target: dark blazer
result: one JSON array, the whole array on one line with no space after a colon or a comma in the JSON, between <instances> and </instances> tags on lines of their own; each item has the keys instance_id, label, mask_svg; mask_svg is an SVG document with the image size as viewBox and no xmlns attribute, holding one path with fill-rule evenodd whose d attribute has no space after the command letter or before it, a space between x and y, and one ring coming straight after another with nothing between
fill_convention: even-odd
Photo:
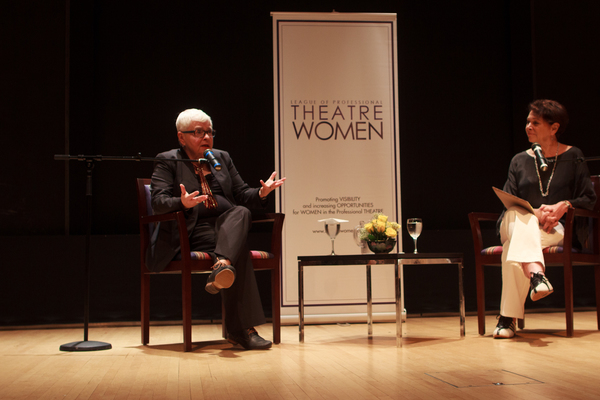
<instances>
[{"instance_id":1,"label":"dark blazer","mask_svg":"<svg viewBox=\"0 0 600 400\"><path fill-rule=\"evenodd\" d=\"M181 195L180 182L184 185L188 193L196 191L203 193L191 162L168 161L174 159L188 159L187 154L181 149L174 149L169 151L158 154L157 158L165 159L155 163L151 184L151 195L152 207L154 214L163 214L171 212L185 211L188 234L191 234L198 221L198 215L201 204L186 211L180 200ZM258 196L259 188L252 188L244 182L234 165L229 154L225 151L213 149L215 156L222 166L221 171L215 171L211 164L212 173L220 185L226 198L234 205L241 205L251 209L263 209L267 203ZM179 235L175 221L159 223L152 236L146 257L146 266L151 271L162 271L180 250Z\"/></svg>"}]
</instances>

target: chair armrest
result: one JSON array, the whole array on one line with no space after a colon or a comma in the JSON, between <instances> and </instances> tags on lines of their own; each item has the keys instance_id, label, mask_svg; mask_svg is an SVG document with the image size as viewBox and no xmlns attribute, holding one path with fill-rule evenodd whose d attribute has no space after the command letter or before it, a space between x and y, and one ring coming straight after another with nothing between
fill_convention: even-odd
<instances>
[{"instance_id":1,"label":"chair armrest","mask_svg":"<svg viewBox=\"0 0 600 400\"><path fill-rule=\"evenodd\" d=\"M574 231L574 222L575 216L594 219L593 226L589 228L597 230L600 223L600 212L577 208L569 208L565 216L565 230L564 243L573 243L573 237L576 233ZM600 238L594 237L599 234L594 231L590 237L595 243L591 244L593 248L600 249ZM571 246L567 246L565 251L570 252L571 250ZM580 243L585 247L585 243Z\"/></svg>"},{"instance_id":2,"label":"chair armrest","mask_svg":"<svg viewBox=\"0 0 600 400\"><path fill-rule=\"evenodd\" d=\"M146 224L165 221L176 220L177 218L176 213L166 213L168 214L154 215L142 216L140 217L140 221L142 224Z\"/></svg>"},{"instance_id":3,"label":"chair armrest","mask_svg":"<svg viewBox=\"0 0 600 400\"><path fill-rule=\"evenodd\" d=\"M479 255L483 249L483 238L482 238L480 222L483 221L497 221L500 216L500 213L493 213L473 212L468 215L470 223L473 241L475 253L477 255Z\"/></svg>"},{"instance_id":4,"label":"chair armrest","mask_svg":"<svg viewBox=\"0 0 600 400\"><path fill-rule=\"evenodd\" d=\"M590 217L591 218L600 219L600 212L596 211L586 210L588 209L575 208L574 210L573 208L574 216Z\"/></svg>"},{"instance_id":5,"label":"chair armrest","mask_svg":"<svg viewBox=\"0 0 600 400\"><path fill-rule=\"evenodd\" d=\"M187 230L187 226L183 210L182 211L174 212L165 214L145 216L140 216L140 224L148 224L157 222L170 221L174 220L177 222L179 233L180 246L182 254L182 258L185 257L185 253L189 257L190 250L188 233Z\"/></svg>"},{"instance_id":6,"label":"chair armrest","mask_svg":"<svg viewBox=\"0 0 600 400\"><path fill-rule=\"evenodd\" d=\"M274 254L277 258L281 255L282 247L282 233L285 214L281 213L253 213L253 224L272 223L271 236L271 247L270 252Z\"/></svg>"}]
</instances>

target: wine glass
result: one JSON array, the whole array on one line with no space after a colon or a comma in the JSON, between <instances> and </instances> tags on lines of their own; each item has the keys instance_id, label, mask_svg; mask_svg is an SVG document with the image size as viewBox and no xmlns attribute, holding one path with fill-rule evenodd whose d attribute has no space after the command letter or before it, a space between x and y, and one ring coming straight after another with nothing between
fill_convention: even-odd
<instances>
[{"instance_id":1,"label":"wine glass","mask_svg":"<svg viewBox=\"0 0 600 400\"><path fill-rule=\"evenodd\" d=\"M340 223L334 223L325 223L325 231L329 236L331 238L332 250L331 255L335 255L334 248L334 241L336 237L340 231Z\"/></svg>"},{"instance_id":2,"label":"wine glass","mask_svg":"<svg viewBox=\"0 0 600 400\"><path fill-rule=\"evenodd\" d=\"M417 239L420 235L422 231L422 219L420 218L411 218L407 220L407 228L409 235L413 238L414 244L414 253L417 253Z\"/></svg>"}]
</instances>

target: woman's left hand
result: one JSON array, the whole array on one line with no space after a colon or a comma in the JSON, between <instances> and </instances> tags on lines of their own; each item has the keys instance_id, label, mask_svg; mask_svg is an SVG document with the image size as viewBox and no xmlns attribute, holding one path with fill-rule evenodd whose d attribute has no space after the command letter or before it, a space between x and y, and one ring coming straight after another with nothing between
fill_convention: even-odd
<instances>
[{"instance_id":1,"label":"woman's left hand","mask_svg":"<svg viewBox=\"0 0 600 400\"><path fill-rule=\"evenodd\" d=\"M259 196L264 199L270 192L279 187L283 184L286 179L285 177L278 180L275 180L277 173L278 172L273 172L269 179L265 182L262 180L260 180L261 186L262 186L259 192Z\"/></svg>"}]
</instances>

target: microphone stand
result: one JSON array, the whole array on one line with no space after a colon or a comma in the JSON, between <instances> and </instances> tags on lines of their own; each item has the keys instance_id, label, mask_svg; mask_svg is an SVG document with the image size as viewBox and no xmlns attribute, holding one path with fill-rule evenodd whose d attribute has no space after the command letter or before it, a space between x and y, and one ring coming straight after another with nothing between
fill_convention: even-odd
<instances>
[{"instance_id":1,"label":"microphone stand","mask_svg":"<svg viewBox=\"0 0 600 400\"><path fill-rule=\"evenodd\" d=\"M557 163L566 162L571 162L578 163L578 164L590 161L600 161L600 156L594 156L590 157L580 157L565 159L558 160L554 159L550 159L546 158L547 161L552 163L557 162Z\"/></svg>"},{"instance_id":2,"label":"microphone stand","mask_svg":"<svg viewBox=\"0 0 600 400\"><path fill-rule=\"evenodd\" d=\"M598 161L600 160L600 156L595 156L591 157L578 157L576 160L576 162L580 163L584 162L593 161Z\"/></svg>"},{"instance_id":3,"label":"microphone stand","mask_svg":"<svg viewBox=\"0 0 600 400\"><path fill-rule=\"evenodd\" d=\"M108 161L156 161L197 162L208 162L207 159L201 158L196 160L188 159L173 159L142 157L140 152L137 156L122 156L82 155L70 156L72 155L55 155L53 159L68 161L73 160L85 162L87 171L86 186L86 199L87 197L85 252L85 270L84 317L84 330L83 341L77 341L64 344L59 347L60 351L91 351L112 349L112 345L110 343L88 340L89 320L89 306L90 276L91 256L90 252L91 242L92 210L92 173L95 165L94 162L107 160Z\"/></svg>"}]
</instances>

